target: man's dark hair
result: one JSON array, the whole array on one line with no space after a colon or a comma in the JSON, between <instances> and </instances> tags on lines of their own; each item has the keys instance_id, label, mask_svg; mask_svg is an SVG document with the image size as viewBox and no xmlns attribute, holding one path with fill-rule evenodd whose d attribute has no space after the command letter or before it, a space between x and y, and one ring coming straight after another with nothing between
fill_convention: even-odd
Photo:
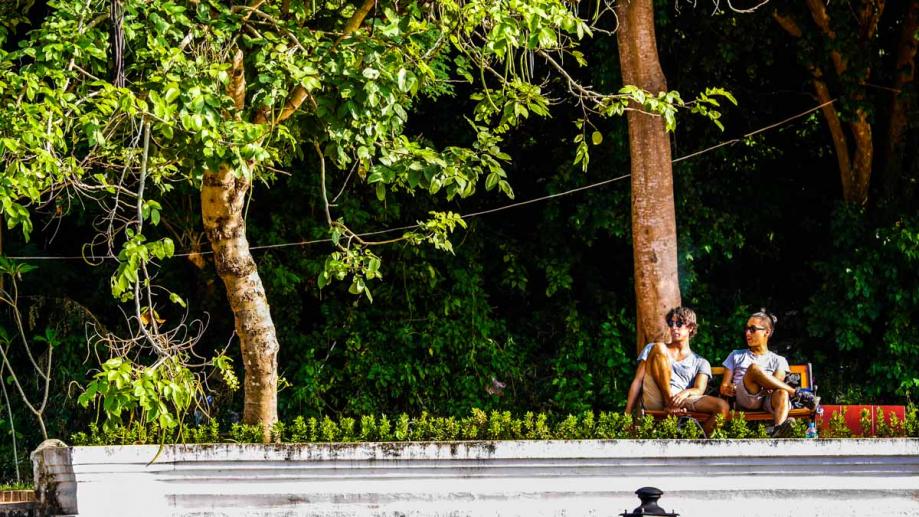
<instances>
[{"instance_id":1,"label":"man's dark hair","mask_svg":"<svg viewBox=\"0 0 919 517\"><path fill-rule=\"evenodd\" d=\"M667 322L668 326L675 321L682 321L684 325L688 325L690 329L689 334L690 339L696 335L697 327L697 320L695 312L691 309L687 307L680 306L672 309L667 313L665 322Z\"/></svg>"}]
</instances>

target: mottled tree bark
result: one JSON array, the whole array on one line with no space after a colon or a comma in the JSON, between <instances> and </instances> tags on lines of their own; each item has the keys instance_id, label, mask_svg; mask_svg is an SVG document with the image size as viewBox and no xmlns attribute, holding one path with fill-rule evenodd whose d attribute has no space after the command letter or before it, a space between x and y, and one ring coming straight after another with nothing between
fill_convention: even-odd
<instances>
[{"instance_id":1,"label":"mottled tree bark","mask_svg":"<svg viewBox=\"0 0 919 517\"><path fill-rule=\"evenodd\" d=\"M677 243L670 143L663 118L632 110L627 113L631 163L631 193L634 269L637 316L637 348L651 341L670 341L664 319L666 311L681 304L677 265ZM617 35L623 82L656 93L667 90L666 81L660 65L656 45L652 0L633 0L616 4L620 25Z\"/></svg>"},{"instance_id":2,"label":"mottled tree bark","mask_svg":"<svg viewBox=\"0 0 919 517\"><path fill-rule=\"evenodd\" d=\"M225 286L228 299L235 318L235 329L240 342L244 371L244 401L243 422L249 424L261 424L266 440L270 426L277 420L277 355L279 347L264 288L246 238L244 212L246 196L250 185L244 177L236 175L230 167L222 167L217 171L205 172L201 193L202 215L205 232L213 248L215 267Z\"/></svg>"}]
</instances>

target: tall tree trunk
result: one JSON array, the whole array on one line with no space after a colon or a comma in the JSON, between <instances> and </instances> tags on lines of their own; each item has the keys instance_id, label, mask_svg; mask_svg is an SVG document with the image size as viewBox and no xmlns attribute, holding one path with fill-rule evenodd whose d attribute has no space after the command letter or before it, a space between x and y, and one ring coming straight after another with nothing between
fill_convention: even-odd
<instances>
[{"instance_id":1,"label":"tall tree trunk","mask_svg":"<svg viewBox=\"0 0 919 517\"><path fill-rule=\"evenodd\" d=\"M670 341L664 318L666 311L681 304L677 265L677 242L670 143L663 118L632 110L627 115L631 162L631 194L634 267L637 319L637 348L651 341ZM656 93L667 90L666 81L660 65L656 45L652 0L632 0L618 3L616 8L620 23L617 35L623 82Z\"/></svg>"},{"instance_id":2,"label":"tall tree trunk","mask_svg":"<svg viewBox=\"0 0 919 517\"><path fill-rule=\"evenodd\" d=\"M216 171L207 171L204 175L201 196L202 215L205 232L212 246L216 271L224 283L229 302L235 318L235 329L240 341L244 370L244 403L243 422L249 424L261 424L264 438L267 442L271 424L277 421L277 357L279 346L265 291L249 248L244 217L245 200L250 186L248 181L242 176L237 177L232 169L225 166Z\"/></svg>"}]
</instances>

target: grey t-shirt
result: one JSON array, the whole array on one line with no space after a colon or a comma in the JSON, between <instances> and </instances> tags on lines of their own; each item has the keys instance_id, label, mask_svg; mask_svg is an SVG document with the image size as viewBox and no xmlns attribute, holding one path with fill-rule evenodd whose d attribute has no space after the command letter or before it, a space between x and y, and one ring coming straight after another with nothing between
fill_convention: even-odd
<instances>
[{"instance_id":1,"label":"grey t-shirt","mask_svg":"<svg viewBox=\"0 0 919 517\"><path fill-rule=\"evenodd\" d=\"M779 370L787 372L790 369L786 358L770 351L762 355L755 355L748 349L733 350L723 362L723 366L728 369L732 370L733 374L732 382L736 385L742 383L742 380L747 370L752 364L756 363L768 374L772 375L775 371Z\"/></svg>"},{"instance_id":2,"label":"grey t-shirt","mask_svg":"<svg viewBox=\"0 0 919 517\"><path fill-rule=\"evenodd\" d=\"M672 373L670 382L671 390L682 391L692 386L697 375L701 373L711 378L712 374L709 361L691 351L682 361L672 361L671 366ZM643 349L638 358L639 363L646 360L654 343L650 343Z\"/></svg>"}]
</instances>

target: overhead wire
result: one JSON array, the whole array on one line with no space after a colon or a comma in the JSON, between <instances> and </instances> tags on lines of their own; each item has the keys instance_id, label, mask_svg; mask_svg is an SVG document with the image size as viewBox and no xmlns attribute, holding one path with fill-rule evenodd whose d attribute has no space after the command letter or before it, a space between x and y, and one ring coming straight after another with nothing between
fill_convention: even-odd
<instances>
[{"instance_id":1,"label":"overhead wire","mask_svg":"<svg viewBox=\"0 0 919 517\"><path fill-rule=\"evenodd\" d=\"M626 174L613 178L604 180L579 187L522 201L461 215L462 219L468 219L545 201L600 187L629 178L632 174ZM676 163L702 155L720 148L738 143L758 134L787 124L821 109L830 104L834 103L837 99L833 99L776 122L747 133L700 150L671 160L671 163ZM250 251L306 246L332 242L331 237L321 239L305 240L263 245L249 246ZM6 258L16 260L112 260L117 258L113 255L97 256L81 256L11 256ZM357 234L360 238L367 237L419 228L419 223L405 226L389 228ZM174 253L172 257L186 257L194 255L211 255L213 251Z\"/></svg>"}]
</instances>

